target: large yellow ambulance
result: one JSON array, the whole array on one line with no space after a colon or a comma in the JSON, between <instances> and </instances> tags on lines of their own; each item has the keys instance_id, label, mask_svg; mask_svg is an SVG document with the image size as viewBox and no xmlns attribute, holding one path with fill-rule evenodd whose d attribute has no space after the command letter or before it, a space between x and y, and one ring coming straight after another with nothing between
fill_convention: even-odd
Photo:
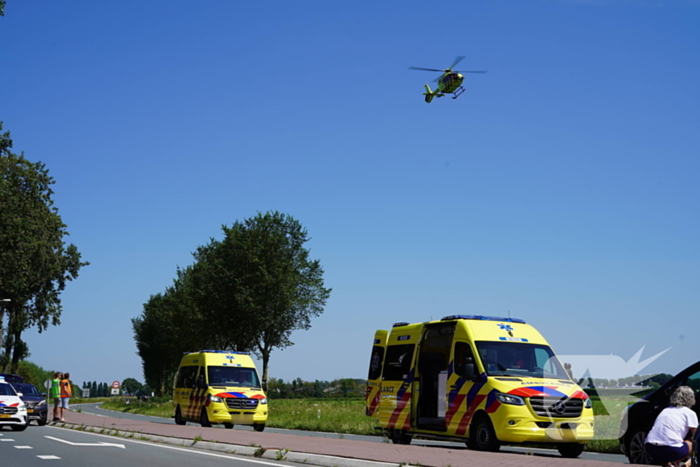
<instances>
[{"instance_id":1,"label":"large yellow ambulance","mask_svg":"<svg viewBox=\"0 0 700 467\"><path fill-rule=\"evenodd\" d=\"M209 427L213 424L222 424L227 428L231 428L235 425L252 425L256 431L263 431L268 417L268 407L265 392L265 383L261 383L253 361L249 353L223 350L206 350L184 354L174 381L173 398L175 409L175 422L179 425L184 425L188 421L200 423L202 427Z\"/></svg>"},{"instance_id":2,"label":"large yellow ambulance","mask_svg":"<svg viewBox=\"0 0 700 467\"><path fill-rule=\"evenodd\" d=\"M565 370L544 338L535 328L519 319L490 317L477 315L454 315L435 321L414 324L396 323L390 331L376 330L370 362L366 399L367 415L378 417L380 428L397 444L409 444L412 438L463 440L472 449L496 451L504 444L555 445L564 457L577 457L594 434L592 402Z\"/></svg>"}]
</instances>

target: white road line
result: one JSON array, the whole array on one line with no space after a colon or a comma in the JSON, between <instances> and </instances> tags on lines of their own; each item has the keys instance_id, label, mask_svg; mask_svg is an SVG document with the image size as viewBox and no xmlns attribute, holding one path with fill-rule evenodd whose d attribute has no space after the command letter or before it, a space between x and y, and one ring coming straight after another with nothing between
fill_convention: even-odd
<instances>
[{"instance_id":1,"label":"white road line","mask_svg":"<svg viewBox=\"0 0 700 467\"><path fill-rule=\"evenodd\" d=\"M279 467L285 464L279 463L268 462L255 459L251 459L245 456L232 454L227 455L225 454L218 454L194 449L190 449L172 446L168 446L151 442L128 439L124 439L125 442L140 444L148 446L187 452L214 457L222 458L234 461L238 461ZM83 434L109 438L113 438L112 436L95 433L83 432Z\"/></svg>"},{"instance_id":2,"label":"white road line","mask_svg":"<svg viewBox=\"0 0 700 467\"><path fill-rule=\"evenodd\" d=\"M31 446L13 446L17 449L33 449L33 447Z\"/></svg>"},{"instance_id":3,"label":"white road line","mask_svg":"<svg viewBox=\"0 0 700 467\"><path fill-rule=\"evenodd\" d=\"M44 460L60 460L61 458L57 456L51 455L38 455L37 457Z\"/></svg>"},{"instance_id":4,"label":"white road line","mask_svg":"<svg viewBox=\"0 0 700 467\"><path fill-rule=\"evenodd\" d=\"M16 440L12 439L4 438L6 439L0 439L0 442L13 442Z\"/></svg>"},{"instance_id":5,"label":"white road line","mask_svg":"<svg viewBox=\"0 0 700 467\"><path fill-rule=\"evenodd\" d=\"M49 436L45 436L45 438L57 441L74 446L81 446L100 447L104 447L108 446L113 447L117 447L125 449L125 445L121 444L111 443L77 443Z\"/></svg>"}]
</instances>

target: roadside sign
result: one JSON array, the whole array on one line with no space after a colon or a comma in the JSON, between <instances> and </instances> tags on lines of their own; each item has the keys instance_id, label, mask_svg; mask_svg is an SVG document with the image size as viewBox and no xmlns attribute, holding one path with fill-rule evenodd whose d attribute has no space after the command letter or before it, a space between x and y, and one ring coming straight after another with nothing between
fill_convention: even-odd
<instances>
[{"instance_id":1,"label":"roadside sign","mask_svg":"<svg viewBox=\"0 0 700 467\"><path fill-rule=\"evenodd\" d=\"M120 390L121 389L112 387L111 391L111 395L118 395L120 394Z\"/></svg>"},{"instance_id":2,"label":"roadside sign","mask_svg":"<svg viewBox=\"0 0 700 467\"><path fill-rule=\"evenodd\" d=\"M85 398L89 398L90 396L90 388L88 387L84 387L86 388L82 388L82 397Z\"/></svg>"},{"instance_id":3,"label":"roadside sign","mask_svg":"<svg viewBox=\"0 0 700 467\"><path fill-rule=\"evenodd\" d=\"M46 379L44 383L44 386L47 390L51 388L52 384L52 380L50 379Z\"/></svg>"},{"instance_id":4,"label":"roadside sign","mask_svg":"<svg viewBox=\"0 0 700 467\"><path fill-rule=\"evenodd\" d=\"M119 389L121 386L120 382L118 381L114 381L111 386L114 389Z\"/></svg>"}]
</instances>

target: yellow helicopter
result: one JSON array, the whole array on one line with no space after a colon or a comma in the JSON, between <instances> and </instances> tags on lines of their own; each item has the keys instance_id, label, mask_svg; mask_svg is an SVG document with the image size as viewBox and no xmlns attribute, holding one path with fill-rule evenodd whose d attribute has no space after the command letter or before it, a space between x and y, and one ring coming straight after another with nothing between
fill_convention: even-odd
<instances>
[{"instance_id":1,"label":"yellow helicopter","mask_svg":"<svg viewBox=\"0 0 700 467\"><path fill-rule=\"evenodd\" d=\"M427 92L424 93L426 103L430 103L434 97L442 97L447 94L453 94L454 100L466 90L461 86L464 78L463 73L486 73L486 71L461 71L453 70L454 67L466 57L458 56L449 68L443 70L418 67L408 67L412 70L420 70L441 72L444 74L434 81L438 83L436 91L432 91L428 84L424 85Z\"/></svg>"}]
</instances>

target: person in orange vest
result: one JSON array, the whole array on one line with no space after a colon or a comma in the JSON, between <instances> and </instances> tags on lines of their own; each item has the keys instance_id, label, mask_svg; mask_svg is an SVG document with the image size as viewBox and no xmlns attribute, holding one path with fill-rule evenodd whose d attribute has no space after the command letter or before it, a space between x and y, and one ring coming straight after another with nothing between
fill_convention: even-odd
<instances>
[{"instance_id":1,"label":"person in orange vest","mask_svg":"<svg viewBox=\"0 0 700 467\"><path fill-rule=\"evenodd\" d=\"M68 409L68 405L70 397L72 397L72 385L69 379L71 374L67 373L64 373L63 378L60 383L60 396L61 398L60 421L65 422L65 413Z\"/></svg>"}]
</instances>

